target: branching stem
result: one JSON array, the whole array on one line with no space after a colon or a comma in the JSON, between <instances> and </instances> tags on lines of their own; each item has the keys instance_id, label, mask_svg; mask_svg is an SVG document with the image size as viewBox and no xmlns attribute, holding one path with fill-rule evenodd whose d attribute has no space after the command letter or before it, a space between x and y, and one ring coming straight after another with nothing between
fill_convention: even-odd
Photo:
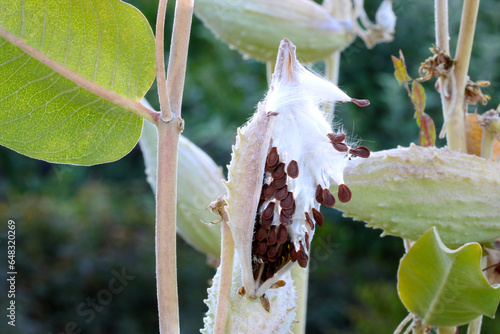
<instances>
[{"instance_id":1,"label":"branching stem","mask_svg":"<svg viewBox=\"0 0 500 334\"><path fill-rule=\"evenodd\" d=\"M177 284L176 249L176 216L177 194L177 163L179 137L184 127L184 123L181 117L181 106L187 59L187 54L193 8L193 0L177 0L174 20L167 79L165 79L164 46L164 25L167 0L160 0L159 5L156 28L156 61L158 88L161 107L161 116L157 124L158 128L158 151L157 182L156 215L156 267L159 317L161 334L175 334L180 332Z\"/></svg>"}]
</instances>

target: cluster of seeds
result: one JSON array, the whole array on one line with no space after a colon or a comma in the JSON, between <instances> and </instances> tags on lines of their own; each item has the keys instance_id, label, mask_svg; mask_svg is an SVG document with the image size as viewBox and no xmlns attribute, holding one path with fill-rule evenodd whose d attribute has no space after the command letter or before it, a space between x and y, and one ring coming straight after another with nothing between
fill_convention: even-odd
<instances>
[{"instance_id":1,"label":"cluster of seeds","mask_svg":"<svg viewBox=\"0 0 500 334\"><path fill-rule=\"evenodd\" d=\"M301 267L305 268L309 260L308 254L313 232L316 224L322 227L324 219L319 210L320 204L330 207L335 205L335 198L329 190L318 184L316 188L315 199L315 207L310 208L298 208L304 210L303 214L295 214L297 209L293 189L289 189L290 180L299 178L299 164L294 159L286 163L281 160L276 147L272 147L267 156L264 174L264 180L256 216L252 246L252 267L254 280L263 282L272 277L285 265L290 261L298 263ZM336 151L365 158L369 156L370 152L366 147L349 148L344 142L346 136L342 133L331 133L327 136ZM300 218L300 224L305 224L306 230L304 240L292 240L291 227L295 220ZM348 202L351 198L351 190L344 184L339 184L338 199L342 202Z\"/></svg>"}]
</instances>

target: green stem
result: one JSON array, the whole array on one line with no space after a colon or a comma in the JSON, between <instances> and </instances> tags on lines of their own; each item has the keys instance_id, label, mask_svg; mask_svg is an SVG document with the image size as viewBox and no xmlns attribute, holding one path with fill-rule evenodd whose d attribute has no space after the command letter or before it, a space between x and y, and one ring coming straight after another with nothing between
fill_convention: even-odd
<instances>
[{"instance_id":1,"label":"green stem","mask_svg":"<svg viewBox=\"0 0 500 334\"><path fill-rule=\"evenodd\" d=\"M296 265L291 269L292 280L293 279L296 292L297 301L296 322L292 330L294 334L302 334L306 333L307 306L308 286L309 270L309 266L302 268Z\"/></svg>"},{"instance_id":2,"label":"green stem","mask_svg":"<svg viewBox=\"0 0 500 334\"><path fill-rule=\"evenodd\" d=\"M232 277L234 257L234 241L229 227L227 223L227 217L222 217L221 237L222 239L221 255L220 274L220 279L217 300L217 307L215 319L214 334L224 334L226 331L226 326L228 317L229 305L232 281Z\"/></svg>"},{"instance_id":3,"label":"green stem","mask_svg":"<svg viewBox=\"0 0 500 334\"><path fill-rule=\"evenodd\" d=\"M466 105L464 96L467 77L474 36L479 4L479 0L464 0L460 29L455 59L456 63L454 70L454 74L456 81L456 88L453 92L456 96L456 101L447 121L447 135L448 145L452 150L466 152L466 146L464 118Z\"/></svg>"},{"instance_id":4,"label":"green stem","mask_svg":"<svg viewBox=\"0 0 500 334\"><path fill-rule=\"evenodd\" d=\"M183 120L176 117L168 122L158 121L158 155L157 178L156 215L156 270L160 333L167 334L174 334L179 333L179 318L177 284L176 255L176 209L177 187L177 157L179 136L183 128Z\"/></svg>"},{"instance_id":5,"label":"green stem","mask_svg":"<svg viewBox=\"0 0 500 334\"><path fill-rule=\"evenodd\" d=\"M456 332L456 327L439 327L438 330L438 334L455 334Z\"/></svg>"},{"instance_id":6,"label":"green stem","mask_svg":"<svg viewBox=\"0 0 500 334\"><path fill-rule=\"evenodd\" d=\"M341 51L336 51L325 60L325 75L329 81L337 85L339 76L340 57ZM325 103L324 107L325 115L327 115L330 120L333 117L335 109L335 102Z\"/></svg>"},{"instance_id":7,"label":"green stem","mask_svg":"<svg viewBox=\"0 0 500 334\"><path fill-rule=\"evenodd\" d=\"M469 324L467 334L480 334L481 330L482 320L482 316L481 316L477 318L470 323Z\"/></svg>"}]
</instances>

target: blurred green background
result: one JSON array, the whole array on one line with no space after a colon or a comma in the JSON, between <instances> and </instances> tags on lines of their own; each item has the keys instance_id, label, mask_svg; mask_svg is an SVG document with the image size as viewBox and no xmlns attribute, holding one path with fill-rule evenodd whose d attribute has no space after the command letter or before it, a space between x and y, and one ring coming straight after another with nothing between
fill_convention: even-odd
<instances>
[{"instance_id":1,"label":"blurred green background","mask_svg":"<svg viewBox=\"0 0 500 334\"><path fill-rule=\"evenodd\" d=\"M66 333L73 322L82 333L158 333L154 259L154 198L144 176L144 164L138 147L120 161L88 168L53 164L30 159L0 146L0 254L6 254L7 219L16 221L17 271L16 291L17 327L7 326L5 318L6 270L0 271L0 306L3 310L0 333ZM396 290L396 271L403 252L402 240L392 237L379 238L380 231L365 228L363 223L342 218L336 210L325 210L326 223L315 235L312 247L307 333L392 333L407 313L399 300ZM416 78L420 62L427 58L434 39L432 1L395 1L394 9L398 17L395 41L367 50L359 39L342 53L339 85L351 96L370 99L372 106L361 109L349 104L339 106L336 117L348 132L363 140L363 144L373 150L388 149L418 141L418 132L409 98L394 78L390 55L397 55L400 48L404 51L410 75ZM183 116L186 122L185 135L211 155L220 166L228 163L236 129L247 120L266 90L265 65L245 59L219 41L194 17L183 106ZM206 309L203 300L214 271L207 263L206 258L179 239L178 248L179 295L182 333L196 333L202 326L202 318ZM482 0L470 70L472 80L490 80L492 85L484 91L493 97L488 107L477 108L482 112L498 105L500 39L500 4L494 0ZM442 121L439 99L432 82L427 82L427 113L433 117L439 131ZM455 47L461 8L461 1L450 1L450 28L452 51ZM154 27L157 0L129 1L142 11ZM78 307L99 296L112 297L91 316L77 311ZM131 278L120 292L109 295L109 283L116 273L123 271ZM485 318L482 333L500 333L500 322ZM367 11L372 18L380 1L367 1ZM154 107L159 108L154 85L147 97ZM167 27L171 25L174 0L170 1ZM5 268L6 256L1 261L0 268Z\"/></svg>"}]
</instances>

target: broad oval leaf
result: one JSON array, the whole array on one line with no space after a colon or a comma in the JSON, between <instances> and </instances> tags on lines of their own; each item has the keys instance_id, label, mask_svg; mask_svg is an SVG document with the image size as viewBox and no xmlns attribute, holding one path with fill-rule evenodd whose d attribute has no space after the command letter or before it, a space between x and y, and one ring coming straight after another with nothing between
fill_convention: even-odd
<instances>
[{"instance_id":1,"label":"broad oval leaf","mask_svg":"<svg viewBox=\"0 0 500 334\"><path fill-rule=\"evenodd\" d=\"M32 157L52 162L88 165L116 160L128 153L136 144L140 136L143 119L121 103L116 102L116 98L129 102L124 104L140 104L140 100L152 84L155 74L154 51L154 38L146 19L135 7L116 0L73 1L35 0L22 1L0 0L0 144Z\"/></svg>"},{"instance_id":2,"label":"broad oval leaf","mask_svg":"<svg viewBox=\"0 0 500 334\"><path fill-rule=\"evenodd\" d=\"M434 147L421 147L412 145L408 148L400 148L372 153L368 159L353 159L348 163L344 172L345 183L352 191L352 199L347 203L336 203L335 208L345 211L345 215L366 222L368 226L383 229L385 233L416 241L433 226L437 227L444 243L449 246L458 246L468 242L487 242L500 237L500 164L474 156ZM336 192L335 186L331 188L332 192Z\"/></svg>"},{"instance_id":3,"label":"broad oval leaf","mask_svg":"<svg viewBox=\"0 0 500 334\"><path fill-rule=\"evenodd\" d=\"M455 250L448 249L440 240L437 228L432 228L417 241L401 261L398 273L398 292L403 303L409 311L415 314L422 319L422 324L440 327L457 326L468 323L482 314L493 318L500 299L500 285L491 286L483 276L480 265L482 252L481 246L476 243L469 243Z\"/></svg>"}]
</instances>

